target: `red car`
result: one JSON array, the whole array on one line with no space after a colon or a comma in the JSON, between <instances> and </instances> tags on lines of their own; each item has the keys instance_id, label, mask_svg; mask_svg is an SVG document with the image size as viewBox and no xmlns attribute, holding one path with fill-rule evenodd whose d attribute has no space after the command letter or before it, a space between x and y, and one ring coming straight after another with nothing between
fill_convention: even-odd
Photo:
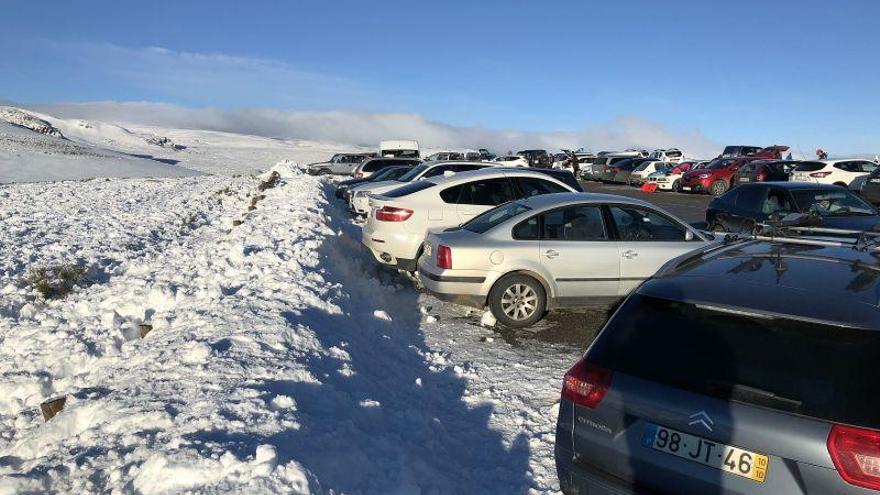
<instances>
[{"instance_id":1,"label":"red car","mask_svg":"<svg viewBox=\"0 0 880 495\"><path fill-rule=\"evenodd\" d=\"M757 159L782 159L782 153L788 150L788 146L769 146L751 155L728 158L717 158L703 168L686 172L682 177L681 187L684 192L710 193L714 196L720 196L733 186L733 181L736 173L743 164Z\"/></svg>"}]
</instances>

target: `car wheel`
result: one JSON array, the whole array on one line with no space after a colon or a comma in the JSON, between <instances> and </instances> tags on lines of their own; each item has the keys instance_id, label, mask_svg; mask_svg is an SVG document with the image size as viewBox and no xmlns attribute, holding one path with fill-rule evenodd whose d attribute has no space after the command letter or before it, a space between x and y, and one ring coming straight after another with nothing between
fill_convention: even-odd
<instances>
[{"instance_id":1,"label":"car wheel","mask_svg":"<svg viewBox=\"0 0 880 495\"><path fill-rule=\"evenodd\" d=\"M322 169L318 171L318 175L320 175L322 176L330 174L330 170L326 169Z\"/></svg>"},{"instance_id":2,"label":"car wheel","mask_svg":"<svg viewBox=\"0 0 880 495\"><path fill-rule=\"evenodd\" d=\"M721 196L726 192L728 188L728 183L725 181L719 180L712 183L710 187L710 193L714 196Z\"/></svg>"},{"instance_id":3,"label":"car wheel","mask_svg":"<svg viewBox=\"0 0 880 495\"><path fill-rule=\"evenodd\" d=\"M679 179L674 181L673 185L671 187L673 192L677 192L678 193L682 192L681 180Z\"/></svg>"},{"instance_id":4,"label":"car wheel","mask_svg":"<svg viewBox=\"0 0 880 495\"><path fill-rule=\"evenodd\" d=\"M541 283L528 275L509 275L504 277L495 284L489 294L489 307L498 322L508 327L519 328L528 327L543 318L546 308L546 294Z\"/></svg>"}]
</instances>

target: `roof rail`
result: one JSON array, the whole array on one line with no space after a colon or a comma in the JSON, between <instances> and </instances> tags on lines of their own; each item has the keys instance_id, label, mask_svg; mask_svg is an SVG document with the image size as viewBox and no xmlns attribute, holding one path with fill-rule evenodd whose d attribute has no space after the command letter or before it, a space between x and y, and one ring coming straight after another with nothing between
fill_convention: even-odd
<instances>
[{"instance_id":1,"label":"roof rail","mask_svg":"<svg viewBox=\"0 0 880 495\"><path fill-rule=\"evenodd\" d=\"M880 232L846 229L828 228L824 227L788 225L779 223L757 223L752 233L748 238L764 241L806 245L833 247L847 247L861 251L880 251ZM807 234L816 235L816 237L802 237Z\"/></svg>"}]
</instances>

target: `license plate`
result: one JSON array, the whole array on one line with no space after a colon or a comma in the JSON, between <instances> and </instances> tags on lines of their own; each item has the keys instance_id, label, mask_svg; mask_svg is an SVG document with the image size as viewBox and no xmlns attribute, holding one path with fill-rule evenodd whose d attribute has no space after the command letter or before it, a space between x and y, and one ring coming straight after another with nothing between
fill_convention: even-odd
<instances>
[{"instance_id":1,"label":"license plate","mask_svg":"<svg viewBox=\"0 0 880 495\"><path fill-rule=\"evenodd\" d=\"M750 182L750 178L745 177L741 177L740 180L740 182Z\"/></svg>"},{"instance_id":2,"label":"license plate","mask_svg":"<svg viewBox=\"0 0 880 495\"><path fill-rule=\"evenodd\" d=\"M672 455L761 483L765 481L769 466L769 459L766 455L711 441L692 435L649 423L642 438L642 446Z\"/></svg>"},{"instance_id":3,"label":"license plate","mask_svg":"<svg viewBox=\"0 0 880 495\"><path fill-rule=\"evenodd\" d=\"M684 186L683 185L682 190L686 191L690 191L693 189L689 186Z\"/></svg>"},{"instance_id":4,"label":"license plate","mask_svg":"<svg viewBox=\"0 0 880 495\"><path fill-rule=\"evenodd\" d=\"M872 183L880 183L880 178L875 178L868 180Z\"/></svg>"}]
</instances>

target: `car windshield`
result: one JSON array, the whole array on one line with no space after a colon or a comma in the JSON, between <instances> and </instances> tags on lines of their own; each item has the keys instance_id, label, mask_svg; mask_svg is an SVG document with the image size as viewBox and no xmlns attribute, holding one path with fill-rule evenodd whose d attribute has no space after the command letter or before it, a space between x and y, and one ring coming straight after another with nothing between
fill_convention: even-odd
<instances>
[{"instance_id":1,"label":"car windshield","mask_svg":"<svg viewBox=\"0 0 880 495\"><path fill-rule=\"evenodd\" d=\"M852 192L845 190L834 191L824 190L807 190L793 190L794 199L803 213L816 213L822 216L872 215L877 215L876 210L870 205Z\"/></svg>"},{"instance_id":2,"label":"car windshield","mask_svg":"<svg viewBox=\"0 0 880 495\"><path fill-rule=\"evenodd\" d=\"M425 171L429 166L422 164L415 167L405 174L396 179L397 181L402 182L409 182L413 180Z\"/></svg>"},{"instance_id":3,"label":"car windshield","mask_svg":"<svg viewBox=\"0 0 880 495\"><path fill-rule=\"evenodd\" d=\"M511 202L497 207L482 214L474 218L461 226L469 231L481 234L513 217L531 209L523 204L515 202Z\"/></svg>"},{"instance_id":4,"label":"car windshield","mask_svg":"<svg viewBox=\"0 0 880 495\"><path fill-rule=\"evenodd\" d=\"M384 180L391 180L395 178L400 176L402 171L407 169L396 167L390 167L388 168L382 169L371 176L370 179L371 182L376 182Z\"/></svg>"},{"instance_id":5,"label":"car windshield","mask_svg":"<svg viewBox=\"0 0 880 495\"><path fill-rule=\"evenodd\" d=\"M833 421L873 427L880 427L880 382L874 378L874 370L880 356L880 332L730 310L710 305L692 304L635 294L625 302L603 330L587 354L587 359L602 367L654 382L720 398Z\"/></svg>"}]
</instances>

